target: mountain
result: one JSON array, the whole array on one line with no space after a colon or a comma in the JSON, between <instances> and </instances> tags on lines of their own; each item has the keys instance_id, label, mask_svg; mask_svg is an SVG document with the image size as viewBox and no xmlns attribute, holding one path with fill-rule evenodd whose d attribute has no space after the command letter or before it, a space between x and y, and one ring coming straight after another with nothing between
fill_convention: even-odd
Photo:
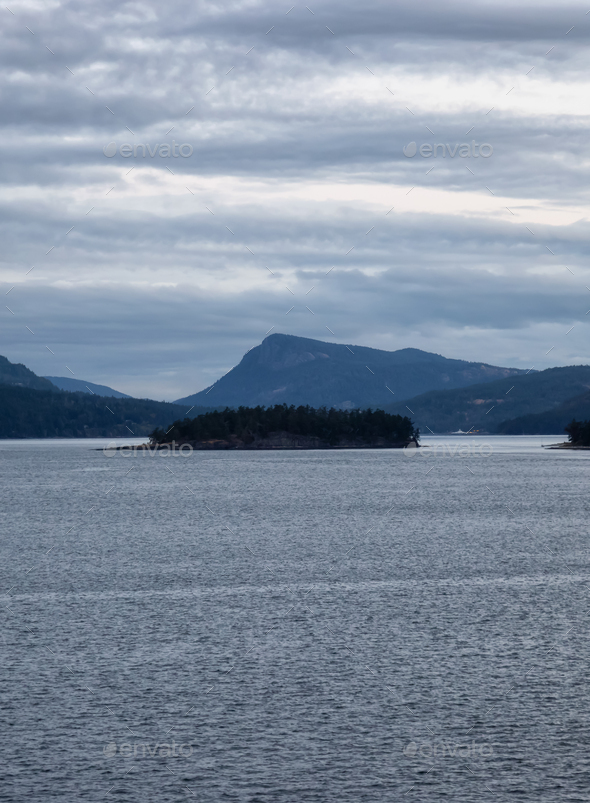
<instances>
[{"instance_id":1,"label":"mountain","mask_svg":"<svg viewBox=\"0 0 590 803\"><path fill-rule=\"evenodd\" d=\"M64 391L88 393L105 397L124 398L132 398L132 397L119 391L113 389L107 386L68 377L57 377L47 376L43 378L48 380L59 389Z\"/></svg>"},{"instance_id":2,"label":"mountain","mask_svg":"<svg viewBox=\"0 0 590 803\"><path fill-rule=\"evenodd\" d=\"M282 334L272 334L245 355L240 363L208 389L180 399L176 403L234 407L281 404L308 405L316 408L323 406L345 409L375 407L410 398L426 391L445 388L458 388L491 380L525 374L522 370L451 359L416 349L408 348L391 352L359 346L342 345Z\"/></svg>"},{"instance_id":3,"label":"mountain","mask_svg":"<svg viewBox=\"0 0 590 803\"><path fill-rule=\"evenodd\" d=\"M385 409L389 412L410 414L414 422L425 435L429 430L440 433L473 429L491 433L497 431L499 426L508 419L551 411L574 396L586 393L590 388L590 366L568 366L561 368L551 368L546 370L475 385L460 389L428 392L406 401L387 405Z\"/></svg>"},{"instance_id":4,"label":"mountain","mask_svg":"<svg viewBox=\"0 0 590 803\"><path fill-rule=\"evenodd\" d=\"M0 385L4 385L42 390L56 390L56 387L47 379L38 376L31 371L22 364L17 364L11 363L5 356L0 356Z\"/></svg>"},{"instance_id":5,"label":"mountain","mask_svg":"<svg viewBox=\"0 0 590 803\"><path fill-rule=\"evenodd\" d=\"M187 408L168 403L128 398L114 398L75 392L38 390L30 388L0 385L0 438L71 438L98 437L126 438L147 436L157 427L168 428L173 421L186 416ZM212 408L198 408L191 412L196 415L210 411Z\"/></svg>"},{"instance_id":6,"label":"mountain","mask_svg":"<svg viewBox=\"0 0 590 803\"><path fill-rule=\"evenodd\" d=\"M499 424L497 432L503 434L562 434L565 427L574 419L581 421L590 419L590 392L586 392L570 399L545 412L527 415L507 420Z\"/></svg>"},{"instance_id":7,"label":"mountain","mask_svg":"<svg viewBox=\"0 0 590 803\"><path fill-rule=\"evenodd\" d=\"M66 391L60 389L47 378L39 377L23 365L11 363L7 358L0 356L0 438L65 438L102 437L123 438L148 436L156 427L168 427L174 420L186 418L187 407L164 402L132 398L106 387L90 383L84 392L79 392L73 385ZM195 416L212 411L211 407L195 408L191 412ZM56 382L84 384L80 381L56 377ZM108 395L99 395L94 389L108 391ZM94 396L89 390L94 390Z\"/></svg>"}]
</instances>

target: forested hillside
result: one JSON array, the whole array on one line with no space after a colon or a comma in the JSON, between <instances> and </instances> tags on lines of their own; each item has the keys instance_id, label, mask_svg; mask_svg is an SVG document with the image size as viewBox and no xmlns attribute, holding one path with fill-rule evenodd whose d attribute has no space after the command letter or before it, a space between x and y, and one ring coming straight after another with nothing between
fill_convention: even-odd
<instances>
[{"instance_id":1,"label":"forested hillside","mask_svg":"<svg viewBox=\"0 0 590 803\"><path fill-rule=\"evenodd\" d=\"M133 399L118 399L71 392L36 390L28 388L0 385L0 438L107 437L146 437L155 427L163 425L186 412L186 407L162 402Z\"/></svg>"}]
</instances>

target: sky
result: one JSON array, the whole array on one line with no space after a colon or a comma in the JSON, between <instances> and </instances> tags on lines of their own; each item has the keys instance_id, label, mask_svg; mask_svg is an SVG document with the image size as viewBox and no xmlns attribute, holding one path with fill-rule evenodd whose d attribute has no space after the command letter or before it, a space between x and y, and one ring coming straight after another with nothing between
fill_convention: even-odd
<instances>
[{"instance_id":1,"label":"sky","mask_svg":"<svg viewBox=\"0 0 590 803\"><path fill-rule=\"evenodd\" d=\"M590 11L581 3L527 2L314 2L309 6L277 2L58 2L54 0L9 2L1 11L0 268L0 353L42 375L69 376L105 384L135 396L172 400L208 387L272 331L391 350L414 347L461 359L525 368L587 363L590 321L589 219Z\"/></svg>"}]
</instances>

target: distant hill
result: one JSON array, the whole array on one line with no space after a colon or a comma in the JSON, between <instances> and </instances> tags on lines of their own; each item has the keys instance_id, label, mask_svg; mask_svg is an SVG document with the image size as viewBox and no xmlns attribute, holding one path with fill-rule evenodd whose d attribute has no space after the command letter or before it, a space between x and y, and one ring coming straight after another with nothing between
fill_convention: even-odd
<instances>
[{"instance_id":1,"label":"distant hill","mask_svg":"<svg viewBox=\"0 0 590 803\"><path fill-rule=\"evenodd\" d=\"M263 405L286 404L335 407L342 409L381 407L394 401L408 399L426 391L447 388L458 388L487 381L524 374L522 370L444 358L440 355L409 348L391 352L353 345L349 346L281 334L273 334L247 353L239 364L208 389L180 399L176 403L237 407Z\"/></svg>"},{"instance_id":2,"label":"distant hill","mask_svg":"<svg viewBox=\"0 0 590 803\"><path fill-rule=\"evenodd\" d=\"M590 420L590 392L586 392L570 399L545 412L518 417L501 422L497 429L497 433L508 434L562 434L565 428L574 418L579 421Z\"/></svg>"},{"instance_id":3,"label":"distant hill","mask_svg":"<svg viewBox=\"0 0 590 803\"><path fill-rule=\"evenodd\" d=\"M11 363L5 356L0 356L0 385L4 385L45 390L56 390L56 388L50 381L45 378L39 377L22 364L17 364Z\"/></svg>"},{"instance_id":4,"label":"distant hill","mask_svg":"<svg viewBox=\"0 0 590 803\"><path fill-rule=\"evenodd\" d=\"M84 392L79 392L72 387L66 391L61 390L47 378L39 377L23 365L11 363L7 358L0 356L0 438L29 438L108 437L117 438L146 437L157 427L168 427L174 420L185 417L188 411L186 406L143 399L134 399L104 386L88 383ZM194 415L210 412L213 408L209 407L195 407L190 412ZM81 380L65 378L54 378L63 382L82 384ZM108 391L109 396L99 395L95 389ZM87 389L94 390L94 395Z\"/></svg>"},{"instance_id":5,"label":"distant hill","mask_svg":"<svg viewBox=\"0 0 590 803\"><path fill-rule=\"evenodd\" d=\"M55 392L19 387L0 386L0 438L109 437L145 437L157 426L163 426L186 413L186 408L167 403L144 400L107 398L88 394L66 392L57 390Z\"/></svg>"},{"instance_id":6,"label":"distant hill","mask_svg":"<svg viewBox=\"0 0 590 803\"><path fill-rule=\"evenodd\" d=\"M58 388L64 391L88 393L106 397L123 398L132 398L132 397L119 391L113 389L107 386L68 377L60 377L46 376L45 378Z\"/></svg>"},{"instance_id":7,"label":"distant hill","mask_svg":"<svg viewBox=\"0 0 590 803\"><path fill-rule=\"evenodd\" d=\"M63 438L106 437L117 438L146 437L157 427L168 427L174 420L185 417L188 408L168 403L134 399L120 399L73 392L39 390L23 387L0 385L0 438ZM212 408L194 408L192 415L209 412Z\"/></svg>"},{"instance_id":8,"label":"distant hill","mask_svg":"<svg viewBox=\"0 0 590 803\"><path fill-rule=\"evenodd\" d=\"M386 405L386 411L409 415L425 436L430 431L440 433L474 429L491 433L496 432L500 424L507 423L507 419L533 415L555 410L563 403L590 390L590 366L567 366L508 378L455 390L429 392L403 402Z\"/></svg>"}]
</instances>

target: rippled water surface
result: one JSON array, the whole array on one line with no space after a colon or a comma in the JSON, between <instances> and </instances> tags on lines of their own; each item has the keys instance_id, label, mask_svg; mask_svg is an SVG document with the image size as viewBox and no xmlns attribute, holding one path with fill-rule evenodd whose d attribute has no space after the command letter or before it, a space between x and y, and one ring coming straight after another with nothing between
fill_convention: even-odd
<instances>
[{"instance_id":1,"label":"rippled water surface","mask_svg":"<svg viewBox=\"0 0 590 803\"><path fill-rule=\"evenodd\" d=\"M309 801L590 801L590 718L588 616L590 605L589 498L590 452L564 453L540 448L562 437L545 438L430 438L428 448L410 458L399 451L193 453L187 456L106 455L92 441L0 442L1 506L2 640L0 801L247 801L297 803Z\"/></svg>"}]
</instances>

